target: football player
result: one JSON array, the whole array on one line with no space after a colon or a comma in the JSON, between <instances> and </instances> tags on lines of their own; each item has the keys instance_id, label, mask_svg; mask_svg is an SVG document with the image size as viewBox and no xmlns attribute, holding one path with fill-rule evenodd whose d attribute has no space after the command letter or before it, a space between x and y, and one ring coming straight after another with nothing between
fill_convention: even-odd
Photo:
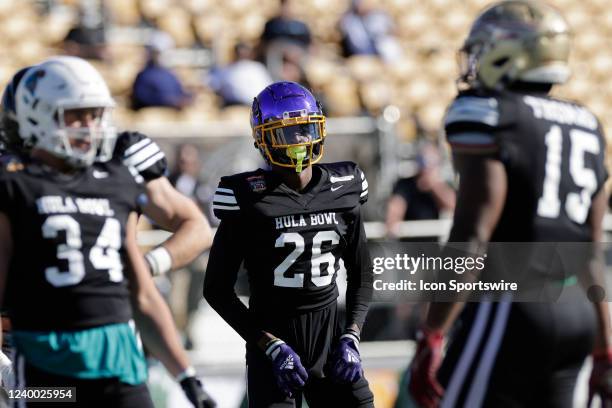
<instances>
[{"instance_id":1,"label":"football player","mask_svg":"<svg viewBox=\"0 0 612 408\"><path fill-rule=\"evenodd\" d=\"M210 247L213 235L208 221L193 201L176 190L167 179L167 163L164 153L155 142L141 133L125 131L118 134L116 144L108 140L101 148L101 159L108 159L111 154L112 158L136 169L145 182L148 199L146 204L142 209L143 213L161 227L173 233L165 242L148 252L145 257L154 276L162 275L170 271L184 267L194 260L197 256ZM2 98L2 111L0 127L0 140L7 152L0 154L0 162L18 164L20 152L29 148L19 135L19 127L16 119L15 104L15 93L21 79L31 66L18 71L7 85Z\"/></svg>"},{"instance_id":2,"label":"football player","mask_svg":"<svg viewBox=\"0 0 612 408\"><path fill-rule=\"evenodd\" d=\"M56 57L26 71L15 92L16 116L20 135L31 148L22 165L0 167L0 295L5 296L13 328L12 335L17 351L17 387L76 387L76 405L81 406L153 406L146 384L146 363L131 321L133 316L148 348L179 381L189 400L197 407L211 407L215 404L204 391L181 346L167 306L156 289L136 241L137 215L146 198L137 170L114 161L99 162L106 148L111 149L115 131L109 120L109 110L115 105L100 74L86 61L72 57Z\"/></svg>"},{"instance_id":3,"label":"football player","mask_svg":"<svg viewBox=\"0 0 612 408\"><path fill-rule=\"evenodd\" d=\"M607 201L603 186L608 174L604 165L605 141L600 123L592 113L581 105L549 96L552 85L564 83L569 78L568 57L570 46L570 32L564 19L556 9L537 1L511 0L497 3L484 10L474 23L462 49L463 61L461 81L464 86L448 109L444 123L448 141L452 148L455 167L461 178L450 241L466 242L475 253L481 253L489 241L598 243L602 235L602 221ZM612 401L609 372L612 368L608 306L600 295L588 298L576 282L579 275L591 282L598 282L603 268L601 255L597 253L584 272L577 267L568 279L558 281L558 286L576 299L570 302L514 303L509 301L472 303L432 303L413 359L409 389L417 402L424 407L572 407L576 379L586 357L592 353L594 365L590 383L590 395L600 394L606 404ZM451 339L440 368L443 340L460 311L460 325ZM541 270L532 262L534 272L552 272Z\"/></svg>"},{"instance_id":4,"label":"football player","mask_svg":"<svg viewBox=\"0 0 612 408\"><path fill-rule=\"evenodd\" d=\"M211 250L203 294L212 307L246 340L247 394L250 407L276 407L300 405L303 393L310 407L373 407L373 397L363 373L359 351L359 340L372 293L372 279L360 206L367 201L368 184L362 171L352 162L317 164L322 159L325 134L325 119L320 104L307 89L294 82L277 82L264 89L254 100L251 111L251 123L255 145L272 168L222 177L214 197L213 208L216 216L221 220ZM343 327L338 317L336 276L344 268L347 274L347 320ZM249 307L245 306L235 294L234 285L241 262L247 270L250 286Z\"/></svg>"}]
</instances>

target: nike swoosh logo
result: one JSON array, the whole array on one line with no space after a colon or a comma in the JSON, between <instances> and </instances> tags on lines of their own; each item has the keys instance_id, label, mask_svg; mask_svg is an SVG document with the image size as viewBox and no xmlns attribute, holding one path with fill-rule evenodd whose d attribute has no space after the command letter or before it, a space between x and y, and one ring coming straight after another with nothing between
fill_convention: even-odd
<instances>
[{"instance_id":1,"label":"nike swoosh logo","mask_svg":"<svg viewBox=\"0 0 612 408\"><path fill-rule=\"evenodd\" d=\"M332 192L337 190L345 186L343 185L345 184L341 185L340 185L334 188L333 186L330 188Z\"/></svg>"},{"instance_id":2,"label":"nike swoosh logo","mask_svg":"<svg viewBox=\"0 0 612 408\"><path fill-rule=\"evenodd\" d=\"M108 172L93 170L93 177L97 179L100 179L105 178L109 176L109 174Z\"/></svg>"}]
</instances>

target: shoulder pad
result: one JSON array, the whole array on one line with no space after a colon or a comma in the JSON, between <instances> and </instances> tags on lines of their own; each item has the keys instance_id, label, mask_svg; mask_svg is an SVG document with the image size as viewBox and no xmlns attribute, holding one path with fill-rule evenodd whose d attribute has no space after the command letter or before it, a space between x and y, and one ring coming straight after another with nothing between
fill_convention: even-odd
<instances>
[{"instance_id":1,"label":"shoulder pad","mask_svg":"<svg viewBox=\"0 0 612 408\"><path fill-rule=\"evenodd\" d=\"M354 193L356 196L358 193L358 197L359 204L364 204L368 198L368 183L364 173L355 162L346 161L344 162L331 163L325 164L320 164L329 172L329 180L332 185L332 189L334 183L347 182L351 182L351 188L346 190Z\"/></svg>"},{"instance_id":2,"label":"shoulder pad","mask_svg":"<svg viewBox=\"0 0 612 408\"><path fill-rule=\"evenodd\" d=\"M497 145L494 133L496 128L500 127L501 117L500 101L497 97L488 95L484 96L469 94L460 94L451 104L447 110L444 121L445 130L447 139L454 151L467 152L488 152L497 150Z\"/></svg>"},{"instance_id":3,"label":"shoulder pad","mask_svg":"<svg viewBox=\"0 0 612 408\"><path fill-rule=\"evenodd\" d=\"M154 141L145 135L137 132L121 132L118 136L113 156L125 165L129 167L133 167L143 178L146 182L168 175L167 163L164 152L160 148Z\"/></svg>"},{"instance_id":4,"label":"shoulder pad","mask_svg":"<svg viewBox=\"0 0 612 408\"><path fill-rule=\"evenodd\" d=\"M474 123L494 127L499 126L500 117L499 102L495 97L489 96L460 95L450 105L446 113L444 121L445 127L457 123Z\"/></svg>"}]
</instances>

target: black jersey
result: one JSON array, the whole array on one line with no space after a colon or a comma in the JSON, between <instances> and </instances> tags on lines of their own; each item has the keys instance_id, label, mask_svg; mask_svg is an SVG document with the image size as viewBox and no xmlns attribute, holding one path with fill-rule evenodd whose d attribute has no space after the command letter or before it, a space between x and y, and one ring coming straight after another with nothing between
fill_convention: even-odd
<instances>
[{"instance_id":1,"label":"black jersey","mask_svg":"<svg viewBox=\"0 0 612 408\"><path fill-rule=\"evenodd\" d=\"M298 193L283 184L274 172L259 170L222 178L214 196L213 209L221 224L211 252L207 275L207 288L214 287L217 279L235 280L235 270L242 259L248 273L251 295L249 303L250 313L256 316L277 315L294 315L323 308L337 299L336 276L340 270L346 269L348 278L347 305L350 323L362 325L371 293L371 274L360 211L361 205L367 200L368 184L363 173L353 162L315 165L313 169L313 180L306 190ZM248 340L248 335L238 327L234 327ZM224 317L224 310L216 310Z\"/></svg>"},{"instance_id":2,"label":"black jersey","mask_svg":"<svg viewBox=\"0 0 612 408\"><path fill-rule=\"evenodd\" d=\"M455 152L472 153L493 152L503 162L507 172L508 186L506 203L500 220L492 236L491 241L590 241L591 233L587 220L592 199L602 187L607 177L604 161L605 141L600 123L590 111L578 104L549 97L544 94L507 91L499 92L461 92L448 109L445 120L446 137Z\"/></svg>"},{"instance_id":3,"label":"black jersey","mask_svg":"<svg viewBox=\"0 0 612 408\"><path fill-rule=\"evenodd\" d=\"M163 151L160 148L152 139L138 132L126 132L119 133L113 154L113 159L120 161L126 166L135 168L147 183L148 182L163 176L167 176L168 171L167 166L167 161Z\"/></svg>"},{"instance_id":4,"label":"black jersey","mask_svg":"<svg viewBox=\"0 0 612 408\"><path fill-rule=\"evenodd\" d=\"M111 162L94 165L74 175L69 176L53 171L35 161L0 169L0 211L9 217L12 229L13 251L5 293L13 327L30 330L67 330L128 321L131 315L127 286L122 272L126 254L124 244L126 224L129 213L138 209L144 199L142 186L135 181L135 177L126 166Z\"/></svg>"}]
</instances>

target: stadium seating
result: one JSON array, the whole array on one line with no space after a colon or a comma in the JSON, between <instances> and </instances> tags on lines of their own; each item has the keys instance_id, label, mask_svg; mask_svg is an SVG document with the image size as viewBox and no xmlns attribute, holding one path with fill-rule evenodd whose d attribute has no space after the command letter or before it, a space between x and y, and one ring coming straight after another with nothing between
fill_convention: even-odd
<instances>
[{"instance_id":1,"label":"stadium seating","mask_svg":"<svg viewBox=\"0 0 612 408\"><path fill-rule=\"evenodd\" d=\"M341 56L337 23L350 1L305 0L295 3L297 15L309 24L314 38L314 46L304 68L308 79L315 90L323 92L330 114L336 116L361 114L364 108L375 116L385 104L395 104L402 112L399 130L403 139L409 140L415 135L409 122L413 112L418 112L425 127L432 132L438 129L445 107L455 92L454 80L457 73L455 54L468 30L470 22L480 9L491 2L487 0L470 0L459 2L448 0L385 0L376 3L394 18L396 34L402 43L403 55L398 63L388 64L371 57L354 57L346 59ZM147 29L138 25L143 20L154 21L171 35L179 48L205 47L211 49L215 61L221 64L228 63L235 41L242 40L255 44L267 19L276 13L278 3L274 1L258 2L251 0L112 0L106 2L113 24L109 32L109 46L110 62L97 63L122 105L119 109L118 118L132 122L146 119L149 115L130 112L127 107L130 86L144 59L142 49ZM587 2L572 0L552 0L564 13L572 27L575 45L571 58L573 77L567 86L559 88L557 95L582 101L597 113L611 135L612 119L607 111L612 101L612 83L607 80L612 69L612 18L607 0L591 0ZM40 1L1 0L0 8L0 81L5 82L18 67L38 61L43 57L61 52L61 41L77 18L76 1L68 0L60 1L47 13L40 11ZM202 79L209 64L189 63L189 59L182 58L178 70L183 80L197 92L199 101L183 113L171 112L158 116L170 121L180 121L186 118L237 118L235 112L221 115L222 108L212 91L202 85Z\"/></svg>"}]
</instances>

